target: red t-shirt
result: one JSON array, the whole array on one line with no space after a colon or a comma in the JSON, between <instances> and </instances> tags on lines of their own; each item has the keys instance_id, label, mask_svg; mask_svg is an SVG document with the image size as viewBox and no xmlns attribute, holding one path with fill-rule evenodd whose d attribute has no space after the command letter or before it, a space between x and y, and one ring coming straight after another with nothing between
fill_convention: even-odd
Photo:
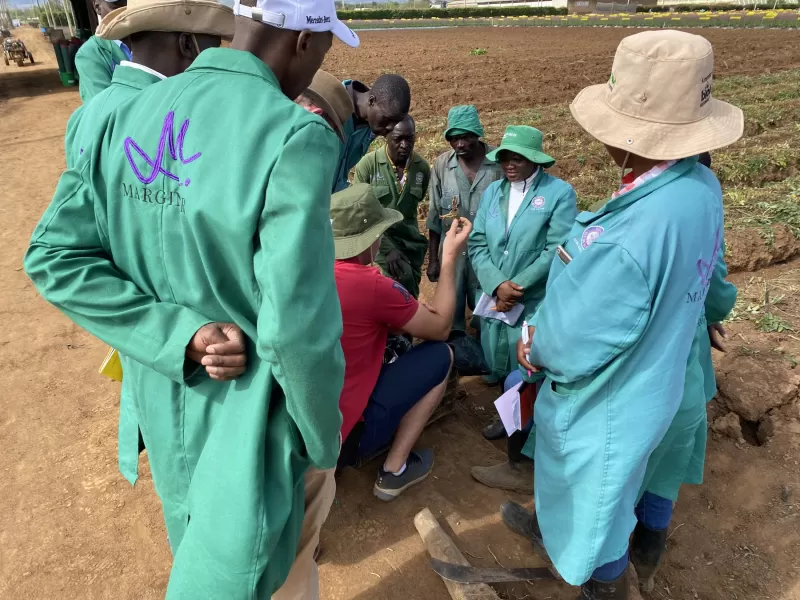
<instances>
[{"instance_id":1,"label":"red t-shirt","mask_svg":"<svg viewBox=\"0 0 800 600\"><path fill-rule=\"evenodd\" d=\"M343 416L342 439L346 439L352 429L361 418L380 374L388 332L402 329L417 312L418 303L402 285L382 275L378 268L363 266L355 259L335 261L335 277L343 318L343 332L341 343L346 363L344 384L339 404Z\"/></svg>"}]
</instances>

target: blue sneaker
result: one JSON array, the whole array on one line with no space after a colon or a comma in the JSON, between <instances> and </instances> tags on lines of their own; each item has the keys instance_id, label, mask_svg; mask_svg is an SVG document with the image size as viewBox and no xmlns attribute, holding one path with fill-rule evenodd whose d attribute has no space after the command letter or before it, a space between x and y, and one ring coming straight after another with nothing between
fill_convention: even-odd
<instances>
[{"instance_id":1,"label":"blue sneaker","mask_svg":"<svg viewBox=\"0 0 800 600\"><path fill-rule=\"evenodd\" d=\"M384 470L382 465L379 471L378 476L373 489L374 495L379 499L386 502L392 501L400 495L407 489L425 480L431 472L434 464L434 456L432 450L422 450L418 452L411 452L407 460L405 471L400 476Z\"/></svg>"}]
</instances>

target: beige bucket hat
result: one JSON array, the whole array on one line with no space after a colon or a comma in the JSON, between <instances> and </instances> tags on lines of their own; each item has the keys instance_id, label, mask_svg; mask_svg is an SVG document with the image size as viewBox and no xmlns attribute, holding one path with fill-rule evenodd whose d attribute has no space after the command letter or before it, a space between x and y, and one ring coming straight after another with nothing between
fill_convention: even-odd
<instances>
[{"instance_id":1,"label":"beige bucket hat","mask_svg":"<svg viewBox=\"0 0 800 600\"><path fill-rule=\"evenodd\" d=\"M216 35L226 39L232 38L234 31L234 16L231 8L212 0L128 0L127 6L114 10L104 18L97 31L99 37L110 40L122 40L133 34L147 31L166 32L175 32Z\"/></svg>"},{"instance_id":2,"label":"beige bucket hat","mask_svg":"<svg viewBox=\"0 0 800 600\"><path fill-rule=\"evenodd\" d=\"M591 135L603 143L652 160L670 160L684 158L730 145L743 136L744 118L741 109L712 97L714 60L712 45L701 36L673 30L643 32L624 38L617 49L608 83L587 87L578 94L570 106L573 117Z\"/></svg>"},{"instance_id":3,"label":"beige bucket hat","mask_svg":"<svg viewBox=\"0 0 800 600\"><path fill-rule=\"evenodd\" d=\"M310 85L302 95L324 112L331 122L340 138L344 139L344 124L352 115L354 111L353 102L341 81L331 74L320 69L315 75Z\"/></svg>"}]
</instances>

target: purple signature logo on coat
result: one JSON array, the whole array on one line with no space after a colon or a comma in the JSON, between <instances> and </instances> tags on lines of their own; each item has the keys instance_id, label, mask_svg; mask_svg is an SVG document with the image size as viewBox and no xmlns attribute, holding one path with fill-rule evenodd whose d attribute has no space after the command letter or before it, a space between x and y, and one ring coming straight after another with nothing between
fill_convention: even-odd
<instances>
[{"instance_id":1,"label":"purple signature logo on coat","mask_svg":"<svg viewBox=\"0 0 800 600\"><path fill-rule=\"evenodd\" d=\"M174 137L174 112L170 111L165 117L156 151L155 157L151 158L131 136L127 137L123 144L126 157L137 179L143 184L147 185L153 182L160 173L184 186L188 186L191 180L187 178L182 181L179 176L166 169L163 164L167 150L172 160L179 160L184 166L198 160L203 153L198 152L185 159L184 154L184 140L190 124L189 119L184 120L176 141ZM145 174L138 166L133 154L137 154L150 169L150 174Z\"/></svg>"},{"instance_id":2,"label":"purple signature logo on coat","mask_svg":"<svg viewBox=\"0 0 800 600\"><path fill-rule=\"evenodd\" d=\"M705 287L709 286L721 247L721 233L719 228L716 232L714 245L711 257L709 262L704 261L702 258L698 259L696 265L702 284Z\"/></svg>"}]
</instances>

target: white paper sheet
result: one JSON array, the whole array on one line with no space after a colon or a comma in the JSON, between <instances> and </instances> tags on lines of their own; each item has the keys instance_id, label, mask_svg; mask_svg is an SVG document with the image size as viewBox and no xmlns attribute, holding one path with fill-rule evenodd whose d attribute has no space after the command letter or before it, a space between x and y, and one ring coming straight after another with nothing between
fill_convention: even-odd
<instances>
[{"instance_id":1,"label":"white paper sheet","mask_svg":"<svg viewBox=\"0 0 800 600\"><path fill-rule=\"evenodd\" d=\"M494 298L484 293L483 292L472 314L480 317L500 320L510 326L514 326L524 310L524 305L520 303L513 306L512 309L506 312L498 312L496 309L496 302Z\"/></svg>"},{"instance_id":2,"label":"white paper sheet","mask_svg":"<svg viewBox=\"0 0 800 600\"><path fill-rule=\"evenodd\" d=\"M522 429L521 419L520 396L519 391L522 381L506 392L496 400L494 404L506 431L509 436Z\"/></svg>"}]
</instances>

